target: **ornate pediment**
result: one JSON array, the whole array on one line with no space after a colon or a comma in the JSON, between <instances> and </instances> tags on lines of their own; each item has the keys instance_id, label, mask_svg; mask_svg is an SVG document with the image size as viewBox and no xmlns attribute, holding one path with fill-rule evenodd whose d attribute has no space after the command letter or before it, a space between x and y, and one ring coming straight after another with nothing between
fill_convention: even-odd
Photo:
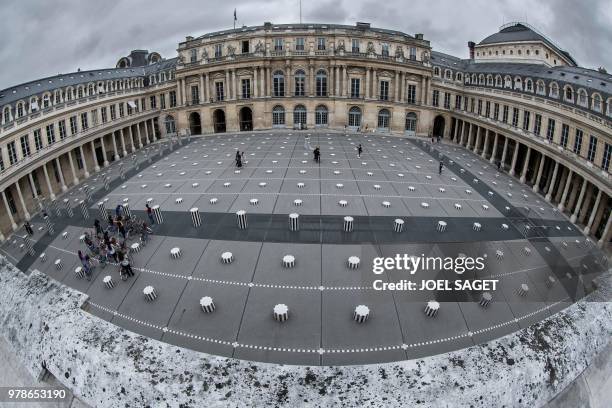
<instances>
[{"instance_id":1,"label":"ornate pediment","mask_svg":"<svg viewBox=\"0 0 612 408\"><path fill-rule=\"evenodd\" d=\"M347 69L347 73L350 74L357 75L361 75L365 74L365 69L360 67L351 67Z\"/></svg>"},{"instance_id":2,"label":"ornate pediment","mask_svg":"<svg viewBox=\"0 0 612 408\"><path fill-rule=\"evenodd\" d=\"M394 78L392 77L396 76L391 72L386 70L384 70L377 73L378 77Z\"/></svg>"}]
</instances>

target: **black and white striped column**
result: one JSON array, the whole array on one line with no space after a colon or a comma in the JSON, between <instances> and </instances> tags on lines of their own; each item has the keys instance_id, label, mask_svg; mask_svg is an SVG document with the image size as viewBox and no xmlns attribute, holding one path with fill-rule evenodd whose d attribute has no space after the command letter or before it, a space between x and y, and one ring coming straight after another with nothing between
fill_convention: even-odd
<instances>
[{"instance_id":1,"label":"black and white striped column","mask_svg":"<svg viewBox=\"0 0 612 408\"><path fill-rule=\"evenodd\" d=\"M290 231L298 231L299 229L299 214L295 213L290 213L289 216Z\"/></svg>"},{"instance_id":2,"label":"black and white striped column","mask_svg":"<svg viewBox=\"0 0 612 408\"><path fill-rule=\"evenodd\" d=\"M70 201L68 199L64 199L63 201L66 209L67 215L69 217L73 217L73 211L70 205Z\"/></svg>"},{"instance_id":3,"label":"black and white striped column","mask_svg":"<svg viewBox=\"0 0 612 408\"><path fill-rule=\"evenodd\" d=\"M207 296L200 298L200 305L203 311L207 313L212 313L215 309L215 305L212 297L208 296Z\"/></svg>"},{"instance_id":4,"label":"black and white striped column","mask_svg":"<svg viewBox=\"0 0 612 408\"><path fill-rule=\"evenodd\" d=\"M29 255L33 256L35 255L35 251L33 247L34 242L26 236L23 237L25 245L25 246Z\"/></svg>"},{"instance_id":5,"label":"black and white striped column","mask_svg":"<svg viewBox=\"0 0 612 408\"><path fill-rule=\"evenodd\" d=\"M89 218L89 214L88 210L87 205L84 200L82 200L78 202L81 209L82 215L84 219L88 219Z\"/></svg>"},{"instance_id":6,"label":"black and white striped column","mask_svg":"<svg viewBox=\"0 0 612 408\"><path fill-rule=\"evenodd\" d=\"M161 210L159 205L156 205L152 207L153 218L154 217L156 224L160 224L163 223L163 218Z\"/></svg>"},{"instance_id":7,"label":"black and white striped column","mask_svg":"<svg viewBox=\"0 0 612 408\"><path fill-rule=\"evenodd\" d=\"M202 226L201 225L201 217L199 213L199 209L196 207L194 207L189 210L189 211L191 215L192 222L195 228Z\"/></svg>"},{"instance_id":8,"label":"black and white striped column","mask_svg":"<svg viewBox=\"0 0 612 408\"><path fill-rule=\"evenodd\" d=\"M43 218L45 222L47 229L49 235L52 235L54 232L53 223L52 225L51 219L47 216L43 217Z\"/></svg>"},{"instance_id":9,"label":"black and white striped column","mask_svg":"<svg viewBox=\"0 0 612 408\"><path fill-rule=\"evenodd\" d=\"M350 216L345 216L344 218L343 227L343 231L346 232L352 232L353 230L353 228L354 218Z\"/></svg>"},{"instance_id":10,"label":"black and white striped column","mask_svg":"<svg viewBox=\"0 0 612 408\"><path fill-rule=\"evenodd\" d=\"M55 199L51 199L53 200L50 200L50 208L58 215L56 216L61 216L61 211Z\"/></svg>"},{"instance_id":11,"label":"black and white striped column","mask_svg":"<svg viewBox=\"0 0 612 408\"><path fill-rule=\"evenodd\" d=\"M404 224L404 220L398 218L394 220L394 226L393 228L394 232L401 233L403 230Z\"/></svg>"},{"instance_id":12,"label":"black and white striped column","mask_svg":"<svg viewBox=\"0 0 612 408\"><path fill-rule=\"evenodd\" d=\"M88 203L92 201L92 193L93 187L88 186L84 186L84 191L86 196L86 200Z\"/></svg>"},{"instance_id":13,"label":"black and white striped column","mask_svg":"<svg viewBox=\"0 0 612 408\"><path fill-rule=\"evenodd\" d=\"M239 229L246 229L248 225L247 224L247 215L245 210L240 210L236 212L237 220L237 225Z\"/></svg>"},{"instance_id":14,"label":"black and white striped column","mask_svg":"<svg viewBox=\"0 0 612 408\"><path fill-rule=\"evenodd\" d=\"M124 203L122 204L124 216L127 218L131 218L132 217L131 212L129 205L129 203Z\"/></svg>"},{"instance_id":15,"label":"black and white striped column","mask_svg":"<svg viewBox=\"0 0 612 408\"><path fill-rule=\"evenodd\" d=\"M105 203L104 201L100 201L99 203L98 201L98 207L100 215L102 219L102 220L106 220L108 216L108 213L105 207Z\"/></svg>"}]
</instances>

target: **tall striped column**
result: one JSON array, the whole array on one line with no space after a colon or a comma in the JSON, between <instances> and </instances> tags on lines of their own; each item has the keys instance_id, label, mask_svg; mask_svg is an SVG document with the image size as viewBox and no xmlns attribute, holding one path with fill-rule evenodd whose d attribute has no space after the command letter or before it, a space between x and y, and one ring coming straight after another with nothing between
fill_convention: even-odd
<instances>
[{"instance_id":1,"label":"tall striped column","mask_svg":"<svg viewBox=\"0 0 612 408\"><path fill-rule=\"evenodd\" d=\"M152 211L156 224L162 224L163 222L163 218L161 210L159 205L156 205L152 207Z\"/></svg>"},{"instance_id":2,"label":"tall striped column","mask_svg":"<svg viewBox=\"0 0 612 408\"><path fill-rule=\"evenodd\" d=\"M89 214L86 202L83 200L82 199L79 203L79 205L81 209L82 215L84 219L88 219L89 218Z\"/></svg>"},{"instance_id":3,"label":"tall striped column","mask_svg":"<svg viewBox=\"0 0 612 408\"><path fill-rule=\"evenodd\" d=\"M293 213L289 214L290 231L298 231L299 229L299 214L295 213Z\"/></svg>"},{"instance_id":4,"label":"tall striped column","mask_svg":"<svg viewBox=\"0 0 612 408\"><path fill-rule=\"evenodd\" d=\"M67 199L63 199L63 200L66 210L68 217L73 217L73 211L70 205L70 201Z\"/></svg>"},{"instance_id":5,"label":"tall striped column","mask_svg":"<svg viewBox=\"0 0 612 408\"><path fill-rule=\"evenodd\" d=\"M246 229L247 227L247 215L245 210L240 210L236 212L237 220L237 224L239 229Z\"/></svg>"},{"instance_id":6,"label":"tall striped column","mask_svg":"<svg viewBox=\"0 0 612 408\"><path fill-rule=\"evenodd\" d=\"M199 209L196 207L194 207L189 210L191 217L193 225L197 228L197 227L201 226L201 218L199 213Z\"/></svg>"}]
</instances>

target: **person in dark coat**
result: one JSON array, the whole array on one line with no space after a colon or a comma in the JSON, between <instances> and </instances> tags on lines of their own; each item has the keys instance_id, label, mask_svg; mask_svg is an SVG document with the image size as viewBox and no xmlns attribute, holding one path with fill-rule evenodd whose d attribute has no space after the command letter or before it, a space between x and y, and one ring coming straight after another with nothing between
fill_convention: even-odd
<instances>
[{"instance_id":1,"label":"person in dark coat","mask_svg":"<svg viewBox=\"0 0 612 408\"><path fill-rule=\"evenodd\" d=\"M360 143L358 146L358 158L360 158L363 151L362 146Z\"/></svg>"},{"instance_id":2,"label":"person in dark coat","mask_svg":"<svg viewBox=\"0 0 612 408\"><path fill-rule=\"evenodd\" d=\"M442 160L439 163L439 174L443 173L442 172L443 166L444 164Z\"/></svg>"},{"instance_id":3,"label":"person in dark coat","mask_svg":"<svg viewBox=\"0 0 612 408\"><path fill-rule=\"evenodd\" d=\"M32 236L34 233L34 232L31 225L27 220L24 225L24 227L28 235Z\"/></svg>"}]
</instances>

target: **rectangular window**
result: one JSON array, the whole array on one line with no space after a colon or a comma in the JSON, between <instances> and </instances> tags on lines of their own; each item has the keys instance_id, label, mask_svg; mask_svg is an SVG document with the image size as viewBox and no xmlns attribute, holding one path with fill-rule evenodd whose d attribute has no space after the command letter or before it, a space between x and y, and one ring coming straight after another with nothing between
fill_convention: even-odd
<instances>
[{"instance_id":1,"label":"rectangular window","mask_svg":"<svg viewBox=\"0 0 612 408\"><path fill-rule=\"evenodd\" d=\"M590 135L589 142L589 146L588 151L587 158L590 162L594 162L595 157L597 148L597 138L592 135Z\"/></svg>"},{"instance_id":2,"label":"rectangular window","mask_svg":"<svg viewBox=\"0 0 612 408\"><path fill-rule=\"evenodd\" d=\"M432 106L439 106L439 91L437 90L433 90L432 102Z\"/></svg>"},{"instance_id":3,"label":"rectangular window","mask_svg":"<svg viewBox=\"0 0 612 408\"><path fill-rule=\"evenodd\" d=\"M192 104L199 104L199 87L197 86L191 86L191 100Z\"/></svg>"},{"instance_id":4,"label":"rectangular window","mask_svg":"<svg viewBox=\"0 0 612 408\"><path fill-rule=\"evenodd\" d=\"M82 112L84 113L81 113L81 128L83 131L87 130L89 125L88 122L88 116L86 112Z\"/></svg>"},{"instance_id":5,"label":"rectangular window","mask_svg":"<svg viewBox=\"0 0 612 408\"><path fill-rule=\"evenodd\" d=\"M67 136L65 120L62 120L58 122L58 128L60 140L62 140L66 138Z\"/></svg>"},{"instance_id":6,"label":"rectangular window","mask_svg":"<svg viewBox=\"0 0 612 408\"><path fill-rule=\"evenodd\" d=\"M461 104L462 96L460 95L456 95L455 102L455 108L457 109L461 109Z\"/></svg>"},{"instance_id":7,"label":"rectangular window","mask_svg":"<svg viewBox=\"0 0 612 408\"><path fill-rule=\"evenodd\" d=\"M161 94L159 95L160 101L160 109L165 109L166 107L166 101L165 94Z\"/></svg>"},{"instance_id":8,"label":"rectangular window","mask_svg":"<svg viewBox=\"0 0 612 408\"><path fill-rule=\"evenodd\" d=\"M359 53L360 51L360 43L358 39L352 39L351 44L351 49L352 53Z\"/></svg>"},{"instance_id":9,"label":"rectangular window","mask_svg":"<svg viewBox=\"0 0 612 408\"><path fill-rule=\"evenodd\" d=\"M126 105L127 111L127 115L131 115L133 113L133 109L131 105L132 104L127 103Z\"/></svg>"},{"instance_id":10,"label":"rectangular window","mask_svg":"<svg viewBox=\"0 0 612 408\"><path fill-rule=\"evenodd\" d=\"M410 60L414 61L416 60L416 56L417 52L415 47L410 47L410 51L409 58Z\"/></svg>"},{"instance_id":11,"label":"rectangular window","mask_svg":"<svg viewBox=\"0 0 612 408\"><path fill-rule=\"evenodd\" d=\"M114 121L116 118L116 105L111 105L110 108L110 113L111 121Z\"/></svg>"},{"instance_id":12,"label":"rectangular window","mask_svg":"<svg viewBox=\"0 0 612 408\"><path fill-rule=\"evenodd\" d=\"M451 94L447 92L445 92L444 95L444 108L446 109L450 109L450 100Z\"/></svg>"},{"instance_id":13,"label":"rectangular window","mask_svg":"<svg viewBox=\"0 0 612 408\"><path fill-rule=\"evenodd\" d=\"M223 82L215 82L216 96L216 100L219 101L223 101L224 99L224 89Z\"/></svg>"},{"instance_id":14,"label":"rectangular window","mask_svg":"<svg viewBox=\"0 0 612 408\"><path fill-rule=\"evenodd\" d=\"M247 79L242 79L241 83L242 85L242 97L243 99L247 99L251 98L251 83L249 78L245 78Z\"/></svg>"},{"instance_id":15,"label":"rectangular window","mask_svg":"<svg viewBox=\"0 0 612 408\"><path fill-rule=\"evenodd\" d=\"M318 38L317 39L317 50L322 51L326 50L325 39L326 38L320 37Z\"/></svg>"},{"instance_id":16,"label":"rectangular window","mask_svg":"<svg viewBox=\"0 0 612 408\"><path fill-rule=\"evenodd\" d=\"M48 144L49 145L51 145L56 142L55 141L54 124L51 124L46 126L46 133Z\"/></svg>"},{"instance_id":17,"label":"rectangular window","mask_svg":"<svg viewBox=\"0 0 612 408\"><path fill-rule=\"evenodd\" d=\"M221 58L222 56L222 44L216 44L214 48L215 50L215 58Z\"/></svg>"},{"instance_id":18,"label":"rectangular window","mask_svg":"<svg viewBox=\"0 0 612 408\"><path fill-rule=\"evenodd\" d=\"M486 101L485 106L485 117L489 118L490 116L491 105L490 101Z\"/></svg>"},{"instance_id":19,"label":"rectangular window","mask_svg":"<svg viewBox=\"0 0 612 408\"><path fill-rule=\"evenodd\" d=\"M102 107L101 110L101 116L102 122L103 124L107 122L108 121L107 112L107 107Z\"/></svg>"},{"instance_id":20,"label":"rectangular window","mask_svg":"<svg viewBox=\"0 0 612 408\"><path fill-rule=\"evenodd\" d=\"M471 113L474 113L475 111L476 101L475 103L475 98L471 98L471 104L470 108Z\"/></svg>"},{"instance_id":21,"label":"rectangular window","mask_svg":"<svg viewBox=\"0 0 612 408\"><path fill-rule=\"evenodd\" d=\"M467 96L464 100L464 106L463 110L467 112L468 110L468 103L469 99Z\"/></svg>"},{"instance_id":22,"label":"rectangular window","mask_svg":"<svg viewBox=\"0 0 612 408\"><path fill-rule=\"evenodd\" d=\"M522 130L528 131L530 126L530 112L528 111L524 111L523 120Z\"/></svg>"},{"instance_id":23,"label":"rectangular window","mask_svg":"<svg viewBox=\"0 0 612 408\"><path fill-rule=\"evenodd\" d=\"M248 40L243 40L241 44L242 44L241 51L244 54L248 54L250 51L250 44Z\"/></svg>"},{"instance_id":24,"label":"rectangular window","mask_svg":"<svg viewBox=\"0 0 612 408\"><path fill-rule=\"evenodd\" d=\"M497 103L495 103L494 106L493 119L497 121L499 120L499 111L500 105Z\"/></svg>"},{"instance_id":25,"label":"rectangular window","mask_svg":"<svg viewBox=\"0 0 612 408\"><path fill-rule=\"evenodd\" d=\"M2 154L2 150L0 147L0 171L4 171L5 169L5 167Z\"/></svg>"},{"instance_id":26,"label":"rectangular window","mask_svg":"<svg viewBox=\"0 0 612 408\"><path fill-rule=\"evenodd\" d=\"M407 92L407 103L414 104L416 103L416 85L408 85Z\"/></svg>"},{"instance_id":27,"label":"rectangular window","mask_svg":"<svg viewBox=\"0 0 612 408\"><path fill-rule=\"evenodd\" d=\"M151 109L156 109L157 107L157 99L155 95L151 95L153 96L150 96L150 105Z\"/></svg>"},{"instance_id":28,"label":"rectangular window","mask_svg":"<svg viewBox=\"0 0 612 408\"><path fill-rule=\"evenodd\" d=\"M554 120L549 118L548 120L547 135L546 137L549 142L553 142L554 135L555 129L555 122Z\"/></svg>"},{"instance_id":29,"label":"rectangular window","mask_svg":"<svg viewBox=\"0 0 612 408\"><path fill-rule=\"evenodd\" d=\"M91 110L91 123L94 128L97 124L98 126L98 116L97 109L93 109L95 110Z\"/></svg>"},{"instance_id":30,"label":"rectangular window","mask_svg":"<svg viewBox=\"0 0 612 408\"><path fill-rule=\"evenodd\" d=\"M298 51L304 51L305 49L304 43L304 38L300 37L301 38L296 38L295 45L295 50Z\"/></svg>"},{"instance_id":31,"label":"rectangular window","mask_svg":"<svg viewBox=\"0 0 612 408\"><path fill-rule=\"evenodd\" d=\"M379 99L382 100L388 100L389 85L389 81L380 81L379 86L379 91L380 91L379 95Z\"/></svg>"},{"instance_id":32,"label":"rectangular window","mask_svg":"<svg viewBox=\"0 0 612 408\"><path fill-rule=\"evenodd\" d=\"M358 78L351 78L351 98L359 98L360 96L360 79Z\"/></svg>"},{"instance_id":33,"label":"rectangular window","mask_svg":"<svg viewBox=\"0 0 612 408\"><path fill-rule=\"evenodd\" d=\"M381 55L384 57L388 57L389 55L389 45L387 43L383 43L381 49Z\"/></svg>"},{"instance_id":34,"label":"rectangular window","mask_svg":"<svg viewBox=\"0 0 612 408\"><path fill-rule=\"evenodd\" d=\"M562 124L562 130L561 134L560 145L565 148L567 147L568 140L569 136L569 126L565 124Z\"/></svg>"},{"instance_id":35,"label":"rectangular window","mask_svg":"<svg viewBox=\"0 0 612 408\"><path fill-rule=\"evenodd\" d=\"M508 123L509 109L510 108L506 105L503 106L502 122L504 123Z\"/></svg>"},{"instance_id":36,"label":"rectangular window","mask_svg":"<svg viewBox=\"0 0 612 408\"><path fill-rule=\"evenodd\" d=\"M604 154L603 152L602 163L602 169L606 171L610 170L609 169L610 163L612 156L612 145L605 143Z\"/></svg>"},{"instance_id":37,"label":"rectangular window","mask_svg":"<svg viewBox=\"0 0 612 408\"><path fill-rule=\"evenodd\" d=\"M482 115L482 101L480 98L477 103L477 113L478 115Z\"/></svg>"},{"instance_id":38,"label":"rectangular window","mask_svg":"<svg viewBox=\"0 0 612 408\"><path fill-rule=\"evenodd\" d=\"M125 114L125 110L123 101L118 104L119 108L119 117L122 118Z\"/></svg>"},{"instance_id":39,"label":"rectangular window","mask_svg":"<svg viewBox=\"0 0 612 408\"><path fill-rule=\"evenodd\" d=\"M35 147L37 151L40 151L42 148L43 150L43 144L42 140L41 129L35 129L33 133L34 135Z\"/></svg>"},{"instance_id":40,"label":"rectangular window","mask_svg":"<svg viewBox=\"0 0 612 408\"><path fill-rule=\"evenodd\" d=\"M29 135L25 135L20 137L20 142L22 154L23 157L29 157L31 153L29 141Z\"/></svg>"},{"instance_id":41,"label":"rectangular window","mask_svg":"<svg viewBox=\"0 0 612 408\"><path fill-rule=\"evenodd\" d=\"M535 117L534 128L533 132L536 136L540 136L541 131L541 127L542 117L540 114L536 114Z\"/></svg>"},{"instance_id":42,"label":"rectangular window","mask_svg":"<svg viewBox=\"0 0 612 408\"><path fill-rule=\"evenodd\" d=\"M512 126L516 127L518 126L519 116L519 109L517 108L513 108Z\"/></svg>"},{"instance_id":43,"label":"rectangular window","mask_svg":"<svg viewBox=\"0 0 612 408\"><path fill-rule=\"evenodd\" d=\"M71 135L75 135L78 131L77 117L75 116L73 116L69 118L70 129L71 131Z\"/></svg>"},{"instance_id":44,"label":"rectangular window","mask_svg":"<svg viewBox=\"0 0 612 408\"><path fill-rule=\"evenodd\" d=\"M575 154L580 155L582 144L583 135L583 131L580 129L576 129L573 151Z\"/></svg>"},{"instance_id":45,"label":"rectangular window","mask_svg":"<svg viewBox=\"0 0 612 408\"><path fill-rule=\"evenodd\" d=\"M12 141L7 145L8 151L9 161L11 165L16 164L18 159L16 147L14 141Z\"/></svg>"},{"instance_id":46,"label":"rectangular window","mask_svg":"<svg viewBox=\"0 0 612 408\"><path fill-rule=\"evenodd\" d=\"M327 96L327 76L323 74L317 74L316 79L316 96L320 97L324 97Z\"/></svg>"},{"instance_id":47,"label":"rectangular window","mask_svg":"<svg viewBox=\"0 0 612 408\"><path fill-rule=\"evenodd\" d=\"M294 85L295 87L294 92L295 96L304 96L305 94L305 77L303 74L299 74L295 76L294 81ZM283 96L277 93L278 89L277 86L280 86L280 79L277 78L275 81L275 96Z\"/></svg>"},{"instance_id":48,"label":"rectangular window","mask_svg":"<svg viewBox=\"0 0 612 408\"><path fill-rule=\"evenodd\" d=\"M282 51L283 49L283 39L281 38L276 38L274 41L274 50L277 51Z\"/></svg>"},{"instance_id":49,"label":"rectangular window","mask_svg":"<svg viewBox=\"0 0 612 408\"><path fill-rule=\"evenodd\" d=\"M81 154L81 149L75 149L75 154L77 166L79 170L83 169L83 158Z\"/></svg>"},{"instance_id":50,"label":"rectangular window","mask_svg":"<svg viewBox=\"0 0 612 408\"><path fill-rule=\"evenodd\" d=\"M169 94L169 104L171 108L176 107L177 103L176 98L176 91L170 91Z\"/></svg>"}]
</instances>

